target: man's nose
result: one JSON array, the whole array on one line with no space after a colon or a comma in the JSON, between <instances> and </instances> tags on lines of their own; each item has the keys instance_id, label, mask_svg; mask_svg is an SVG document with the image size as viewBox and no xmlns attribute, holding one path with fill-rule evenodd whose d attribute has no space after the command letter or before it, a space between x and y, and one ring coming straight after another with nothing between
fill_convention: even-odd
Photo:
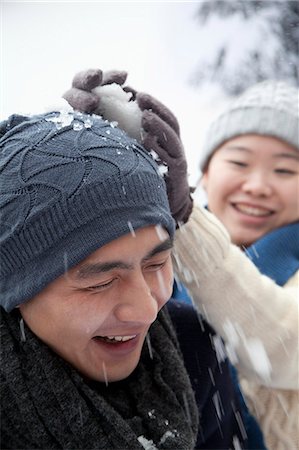
<instances>
[{"instance_id":1,"label":"man's nose","mask_svg":"<svg viewBox=\"0 0 299 450\"><path fill-rule=\"evenodd\" d=\"M131 322L149 325L156 320L159 309L158 302L154 296L142 273L134 276L130 283L125 287L119 302L115 310L115 315L117 319L123 322Z\"/></svg>"},{"instance_id":2,"label":"man's nose","mask_svg":"<svg viewBox=\"0 0 299 450\"><path fill-rule=\"evenodd\" d=\"M248 174L242 186L243 191L253 196L258 197L267 197L271 195L273 190L272 187L270 176L261 171L249 174Z\"/></svg>"}]
</instances>

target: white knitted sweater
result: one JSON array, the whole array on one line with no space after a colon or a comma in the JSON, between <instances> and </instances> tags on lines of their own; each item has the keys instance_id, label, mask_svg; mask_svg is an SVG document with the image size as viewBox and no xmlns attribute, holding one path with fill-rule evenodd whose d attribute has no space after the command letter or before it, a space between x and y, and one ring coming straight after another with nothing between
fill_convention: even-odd
<instances>
[{"instance_id":1,"label":"white knitted sweater","mask_svg":"<svg viewBox=\"0 0 299 450\"><path fill-rule=\"evenodd\" d=\"M240 380L248 406L257 419L263 432L266 445L269 450L299 450L299 418L298 339L298 311L299 273L295 274L284 287L280 287L267 277L261 274L251 261L243 253L239 248L231 244L228 233L217 219L203 208L195 207L188 222L177 232L174 253L174 266L178 277L189 290L194 302L200 311L223 338L226 344L226 349L233 363L238 370Z\"/></svg>"}]
</instances>

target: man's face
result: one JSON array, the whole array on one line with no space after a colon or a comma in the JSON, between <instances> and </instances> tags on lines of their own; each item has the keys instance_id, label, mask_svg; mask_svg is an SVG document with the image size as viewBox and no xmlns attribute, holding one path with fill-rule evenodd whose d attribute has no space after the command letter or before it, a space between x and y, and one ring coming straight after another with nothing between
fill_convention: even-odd
<instances>
[{"instance_id":1,"label":"man's face","mask_svg":"<svg viewBox=\"0 0 299 450\"><path fill-rule=\"evenodd\" d=\"M246 135L229 140L218 149L212 157L203 177L203 186L207 193L209 209L216 215L225 226L230 234L233 242L237 245L250 245L270 231L292 222L299 220L298 190L299 186L299 151L275 138L256 135Z\"/></svg>"},{"instance_id":2,"label":"man's face","mask_svg":"<svg viewBox=\"0 0 299 450\"><path fill-rule=\"evenodd\" d=\"M21 313L29 328L44 342L85 376L95 380L109 382L123 379L130 375L138 363L145 338L150 326L156 319L158 312L171 296L173 279L171 256L172 243L167 232L155 226L149 226L115 240L94 252L79 264L51 283L41 292L28 302L20 306Z\"/></svg>"}]
</instances>

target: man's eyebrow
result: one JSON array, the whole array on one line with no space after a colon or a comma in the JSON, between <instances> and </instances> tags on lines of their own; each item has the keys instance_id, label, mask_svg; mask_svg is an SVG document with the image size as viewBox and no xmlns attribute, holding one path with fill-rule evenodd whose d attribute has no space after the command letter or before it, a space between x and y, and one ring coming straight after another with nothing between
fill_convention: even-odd
<instances>
[{"instance_id":1,"label":"man's eyebrow","mask_svg":"<svg viewBox=\"0 0 299 450\"><path fill-rule=\"evenodd\" d=\"M143 261L145 261L149 259L159 253L172 249L173 245L173 239L169 237L165 240L152 249L143 259Z\"/></svg>"},{"instance_id":2,"label":"man's eyebrow","mask_svg":"<svg viewBox=\"0 0 299 450\"><path fill-rule=\"evenodd\" d=\"M91 278L98 275L102 273L108 272L114 269L132 270L134 265L126 263L122 261L117 261L100 263L84 264L76 271L75 275L75 279L79 280ZM169 238L159 244L150 251L143 259L144 262L157 254L170 249L173 247L173 239Z\"/></svg>"},{"instance_id":3,"label":"man's eyebrow","mask_svg":"<svg viewBox=\"0 0 299 450\"><path fill-rule=\"evenodd\" d=\"M76 272L75 277L75 279L79 280L84 279L91 278L98 275L102 273L108 272L114 269L120 269L129 270L133 268L133 265L128 264L121 261L113 261L111 262L97 263L89 264L85 264L80 267Z\"/></svg>"}]
</instances>

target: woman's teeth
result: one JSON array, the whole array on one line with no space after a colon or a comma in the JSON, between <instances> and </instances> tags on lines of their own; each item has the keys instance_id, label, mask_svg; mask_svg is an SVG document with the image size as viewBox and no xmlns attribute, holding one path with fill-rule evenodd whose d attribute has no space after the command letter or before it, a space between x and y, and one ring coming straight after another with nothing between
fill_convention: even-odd
<instances>
[{"instance_id":1,"label":"woman's teeth","mask_svg":"<svg viewBox=\"0 0 299 450\"><path fill-rule=\"evenodd\" d=\"M260 208L256 207L248 206L240 204L235 204L236 209L243 213L253 216L259 217L263 217L268 216L272 214L272 211L268 210L263 209L265 208Z\"/></svg>"}]
</instances>

